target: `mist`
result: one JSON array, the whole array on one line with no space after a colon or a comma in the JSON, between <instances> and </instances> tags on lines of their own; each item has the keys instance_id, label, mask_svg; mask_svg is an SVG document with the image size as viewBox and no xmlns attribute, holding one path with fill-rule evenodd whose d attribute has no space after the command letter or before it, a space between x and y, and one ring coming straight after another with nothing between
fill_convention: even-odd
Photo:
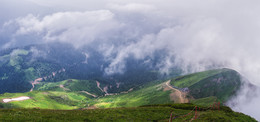
<instances>
[{"instance_id":1,"label":"mist","mask_svg":"<svg viewBox=\"0 0 260 122\"><path fill-rule=\"evenodd\" d=\"M63 0L43 1L45 0L12 0L8 1L4 0L0 5L1 9L0 32L0 39L1 49L26 45L58 42L71 44L76 48L81 48L85 46L92 46L104 55L110 62L109 66L104 69L107 74L122 73L125 67L125 60L130 57L137 59L145 59L145 57L154 57L156 51L164 50L164 57L158 66L161 72L167 73L173 67L177 66L182 68L185 73L190 73L215 68L220 68L224 67L236 70L246 78L253 84L260 85L260 28L260 1L254 0L250 1L242 0L233 1L229 0L167 0L163 1L153 0L127 0L123 1L117 0L102 0L98 2L94 2L89 0L79 0L75 1ZM259 115L256 111L260 106L254 103L259 101L260 97L257 93L251 101L246 104L241 103L246 99L247 94L241 93L231 101L239 100L236 106L232 106L235 110L244 112L251 115L260 120ZM243 87L242 92L249 89L247 87Z\"/></svg>"}]
</instances>

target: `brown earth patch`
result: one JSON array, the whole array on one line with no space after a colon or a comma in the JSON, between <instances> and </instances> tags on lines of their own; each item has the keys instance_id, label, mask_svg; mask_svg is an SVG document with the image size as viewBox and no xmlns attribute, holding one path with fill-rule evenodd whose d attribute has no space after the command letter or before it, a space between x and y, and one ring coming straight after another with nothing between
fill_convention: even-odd
<instances>
[{"instance_id":1,"label":"brown earth patch","mask_svg":"<svg viewBox=\"0 0 260 122\"><path fill-rule=\"evenodd\" d=\"M170 80L168 81L164 83L163 82L163 87L164 89L162 90L166 91L171 90L172 92L170 95L170 99L176 103L188 103L189 101L190 100L186 97L187 95L187 93L185 93L177 89L172 87L170 84Z\"/></svg>"}]
</instances>

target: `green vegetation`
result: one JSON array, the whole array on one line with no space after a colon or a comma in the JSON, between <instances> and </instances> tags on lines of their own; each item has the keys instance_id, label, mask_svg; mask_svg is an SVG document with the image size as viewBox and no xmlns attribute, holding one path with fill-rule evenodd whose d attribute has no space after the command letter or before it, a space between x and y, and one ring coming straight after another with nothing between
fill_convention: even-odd
<instances>
[{"instance_id":1,"label":"green vegetation","mask_svg":"<svg viewBox=\"0 0 260 122\"><path fill-rule=\"evenodd\" d=\"M67 109L83 108L93 106L100 108L130 107L135 107L145 105L174 103L180 99L178 95L174 97L174 90L169 89L165 81L153 81L149 83L138 88L131 88L128 92L124 92L106 96L104 96L105 93L98 88L96 81L92 80L84 80L71 79L58 82L41 82L35 85L34 92L24 93L5 94L0 96L0 99L19 96L28 96L33 99L17 102L11 102L4 106L7 108L14 107L32 108ZM203 76L204 79L194 82L188 87L189 89L187 96L191 103L199 105L207 106L217 101L221 102L226 101L229 97L233 95L240 85L240 81L238 73L232 70L226 69L221 69L217 70L212 70L208 71L180 77L175 79L176 82L182 81L187 81L187 79L195 78L195 80L201 79L198 76ZM53 106L42 105L49 102L53 102ZM102 88L106 85L103 85Z\"/></svg>"},{"instance_id":2,"label":"green vegetation","mask_svg":"<svg viewBox=\"0 0 260 122\"><path fill-rule=\"evenodd\" d=\"M102 96L104 94L97 86L96 81L92 80L81 80L73 79L69 79L67 80L66 80L58 82L40 82L40 84L36 84L34 90L45 91L70 91L77 92L86 91L97 96Z\"/></svg>"},{"instance_id":3,"label":"green vegetation","mask_svg":"<svg viewBox=\"0 0 260 122\"><path fill-rule=\"evenodd\" d=\"M66 81L62 81L60 82L40 82L40 83L35 85L35 88L32 90L37 91L37 90L40 91L49 91L47 90L52 91L66 91L60 87L60 85L64 85Z\"/></svg>"},{"instance_id":4,"label":"green vegetation","mask_svg":"<svg viewBox=\"0 0 260 122\"><path fill-rule=\"evenodd\" d=\"M0 99L20 97L21 96L27 96L33 99L23 101L6 103L3 104L5 108L32 108L55 109L70 109L83 108L91 106L95 106L100 108L123 107L135 107L143 105L157 104L174 103L170 98L171 91L164 91L163 86L165 82L160 81L156 82L152 82L148 84L137 90L134 90L128 93L122 93L118 95L114 95L103 97L96 98L83 92L80 91L85 90L91 93L98 95L100 94L97 87L95 82L89 81L90 85L92 83L96 85L92 87L83 87L89 84L84 84L85 81L78 80L72 79L70 80L65 80L60 82L54 83L50 83L42 82L36 85L35 89L36 91L24 93L11 93L13 94L8 93L0 95ZM63 85L64 88L61 88L60 85ZM45 106L49 104L53 106Z\"/></svg>"},{"instance_id":5,"label":"green vegetation","mask_svg":"<svg viewBox=\"0 0 260 122\"><path fill-rule=\"evenodd\" d=\"M172 103L174 102L170 100L170 95L171 91L164 91L162 87L163 84L158 81L158 83L151 83L146 85L142 88L128 93L126 94L115 95L103 97L95 100L96 104L94 105L101 108L122 107L134 107L143 105L158 104Z\"/></svg>"},{"instance_id":6,"label":"green vegetation","mask_svg":"<svg viewBox=\"0 0 260 122\"><path fill-rule=\"evenodd\" d=\"M171 84L179 88L188 88L189 93L192 97L196 99L209 97L214 96L215 96L220 100L223 102L227 101L229 97L230 97L235 94L238 89L239 89L241 85L240 76L236 71L229 69L218 69L216 70L211 70L192 74L179 77L175 78L171 80Z\"/></svg>"},{"instance_id":7,"label":"green vegetation","mask_svg":"<svg viewBox=\"0 0 260 122\"><path fill-rule=\"evenodd\" d=\"M194 118L195 113L194 111L189 115L183 118L182 116L190 112L192 108L182 107L180 106L188 106L184 104L178 104L179 108L177 109L173 106L177 105L160 105L143 107L129 108L124 108L104 109L70 110L53 110L31 109L0 109L0 121L159 121L164 122L169 120L171 112L173 112L173 115L177 117L172 121L189 121ZM226 107L221 107L220 110L203 110L197 112L198 117L195 121L202 121L206 122L217 121L226 121L235 122L239 121L250 122L256 122L256 120L248 116L241 113L234 112ZM191 106L193 105L188 105Z\"/></svg>"},{"instance_id":8,"label":"green vegetation","mask_svg":"<svg viewBox=\"0 0 260 122\"><path fill-rule=\"evenodd\" d=\"M100 96L104 94L97 86L97 85L96 81L92 80L77 80L73 79L71 80L67 80L67 82L65 82L64 87L65 87L71 90L72 91L86 91L90 93L97 95L95 96Z\"/></svg>"},{"instance_id":9,"label":"green vegetation","mask_svg":"<svg viewBox=\"0 0 260 122\"><path fill-rule=\"evenodd\" d=\"M25 78L29 81L34 81L32 80L37 79L37 76L34 68L33 67L29 67L29 68L24 70L25 74Z\"/></svg>"},{"instance_id":10,"label":"green vegetation","mask_svg":"<svg viewBox=\"0 0 260 122\"><path fill-rule=\"evenodd\" d=\"M12 93L14 94L8 93L2 94L0 97L0 99L13 98L24 96L27 96L31 98L32 99L21 101L14 101L7 103L1 103L4 108L33 108L52 109L74 109L83 108L87 107L87 105L91 104L92 100L83 95L74 92L70 92L50 91L40 92L38 91L32 91L34 92L20 93Z\"/></svg>"},{"instance_id":11,"label":"green vegetation","mask_svg":"<svg viewBox=\"0 0 260 122\"><path fill-rule=\"evenodd\" d=\"M238 91L241 85L240 75L235 71L233 70L227 70L223 72L221 72L213 76L206 78L195 84L189 87L190 92L188 93L196 99L208 97L213 96L215 96L220 100L224 102L226 101Z\"/></svg>"},{"instance_id":12,"label":"green vegetation","mask_svg":"<svg viewBox=\"0 0 260 122\"><path fill-rule=\"evenodd\" d=\"M21 49L16 49L18 50L15 50L12 52L10 56L10 60L9 64L14 67L15 67L16 70L20 70L21 68L20 64L23 60L22 56L21 58L20 55L28 55L29 52L25 50Z\"/></svg>"},{"instance_id":13,"label":"green vegetation","mask_svg":"<svg viewBox=\"0 0 260 122\"><path fill-rule=\"evenodd\" d=\"M191 100L191 104L192 103L196 105L205 106L209 106L213 104L215 103L213 102L218 102L220 101L216 98L218 97L212 97L214 96L210 97L202 98L199 99Z\"/></svg>"},{"instance_id":14,"label":"green vegetation","mask_svg":"<svg viewBox=\"0 0 260 122\"><path fill-rule=\"evenodd\" d=\"M182 76L175 78L171 81L171 83L174 87L175 86L179 88L182 88L189 87L202 80L206 78L217 74L223 72L227 71L229 69L215 69L217 70L212 70L201 72L196 73Z\"/></svg>"},{"instance_id":15,"label":"green vegetation","mask_svg":"<svg viewBox=\"0 0 260 122\"><path fill-rule=\"evenodd\" d=\"M0 95L0 100L8 98L14 98L24 96L30 97L32 99L21 101L14 101L7 103L0 103L0 108L6 108L1 110L0 111L0 121L6 121L10 120L15 121L34 121L38 120L45 121L107 121L165 121L169 120L169 114L173 111L176 116L181 116L193 109L195 105L196 105L202 108L199 114L199 119L194 121L255 121L255 120L243 114L234 112L230 109L222 106L220 111L205 109L215 102L224 102L238 90L241 84L239 74L233 70L225 69L217 69L188 75L175 78L171 80L171 84L179 86L179 92L184 88L188 88L187 96L192 104L173 104L177 98L172 97L176 90L170 88L166 83L167 80L157 81L152 81L141 86L137 87L132 87L129 91L106 96L104 92L98 88L95 80L86 80L70 79L57 82L51 82L43 81L36 84L33 92L19 93L7 93ZM24 70L26 79L36 78L35 71L44 69L32 67L28 67ZM177 118L173 121L189 121L194 117L194 113L184 118ZM109 85L109 83L100 82L102 88ZM8 74L3 74L1 79L8 78ZM100 108L93 110L81 110L87 108ZM120 107L138 107L136 108L118 108ZM43 68L46 66L40 63L42 65L36 65ZM39 110L41 109L55 109L53 110ZM87 94L89 93L94 95Z\"/></svg>"},{"instance_id":16,"label":"green vegetation","mask_svg":"<svg viewBox=\"0 0 260 122\"><path fill-rule=\"evenodd\" d=\"M49 45L32 45L24 47L13 48L0 51L0 94L5 92L11 93L28 92L33 86L29 83L39 78L45 78L42 82L59 82L68 79L79 79L83 81L88 80L90 81L82 86L75 84L71 87L81 90L92 90L94 91L87 91L98 96L104 95L101 91L97 90L99 92L95 93L96 89L89 88L85 89L84 87L93 87L90 82L98 80L101 84L101 87L109 86L108 92L113 93L118 93L124 91L126 91L131 88L138 87L147 83L154 80L158 80L160 78L159 75L158 70L151 68L151 66L145 65L144 66L143 61L130 60L126 62L127 64L125 68L128 70L123 74L116 74L108 76L104 74L103 68L107 67L109 63L100 52L90 49L79 50L69 45L63 44L53 44ZM91 55L86 63L86 55L82 52L87 52ZM174 68L171 76L178 75L179 72L173 72L176 70Z\"/></svg>"}]
</instances>

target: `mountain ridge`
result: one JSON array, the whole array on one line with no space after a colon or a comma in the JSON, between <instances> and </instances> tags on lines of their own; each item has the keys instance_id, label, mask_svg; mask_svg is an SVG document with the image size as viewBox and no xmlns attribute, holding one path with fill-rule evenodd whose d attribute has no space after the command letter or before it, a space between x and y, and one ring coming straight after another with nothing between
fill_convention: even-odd
<instances>
[{"instance_id":1,"label":"mountain ridge","mask_svg":"<svg viewBox=\"0 0 260 122\"><path fill-rule=\"evenodd\" d=\"M240 78L239 80L240 75L236 71L228 69L215 69L217 70L212 70L181 76L167 80L153 81L139 88L132 88L125 92L113 93L107 92L108 89L112 87L108 84L101 83L95 80L84 80L70 79L58 82L49 82L39 81L35 86L34 91L25 93L22 95L24 93L18 93L22 96L33 95L28 97L36 96L32 94L37 94L41 93L41 96L50 97L47 99L52 99L58 103L63 100L63 98L58 98L60 94L73 94L81 96L83 101L85 99L92 101L90 102L92 103L87 106L92 106L104 108L117 107L134 107L144 105L154 104L177 103L187 103L189 102L196 103L196 100L204 100L201 98L206 98L211 99L212 96L218 98L214 101L219 101L224 103L230 98L239 90L241 83ZM188 90L185 88L180 88L173 86L174 82L179 82L179 80L186 80L188 78L192 80L191 76L194 77L200 76L202 74L208 74L209 74L195 83L192 82ZM11 97L17 97L16 93L12 94L11 93L0 95L0 99L4 99L4 97L10 98ZM220 87L221 85L221 89L226 87L233 88L233 91L231 92L227 89L223 89L222 92L214 87ZM80 101L64 97L65 100L75 101L76 103ZM213 81L217 83L212 86L208 86L207 83L211 83ZM204 90L206 86L210 87L211 91ZM234 82L237 84L232 86L229 85ZM53 95L45 94L49 92ZM220 79L219 81L215 81L216 79ZM196 90L200 90L199 94ZM44 103L45 99L41 102ZM198 94L201 96L195 96ZM39 106L33 106L36 107L41 107Z\"/></svg>"}]
</instances>

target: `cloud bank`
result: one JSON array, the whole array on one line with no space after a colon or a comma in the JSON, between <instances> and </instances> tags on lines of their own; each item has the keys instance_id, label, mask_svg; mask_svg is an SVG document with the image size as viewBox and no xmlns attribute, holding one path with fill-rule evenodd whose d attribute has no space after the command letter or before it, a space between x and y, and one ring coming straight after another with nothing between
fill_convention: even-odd
<instances>
[{"instance_id":1,"label":"cloud bank","mask_svg":"<svg viewBox=\"0 0 260 122\"><path fill-rule=\"evenodd\" d=\"M73 45L77 48L87 45L95 46L97 50L103 53L111 63L105 70L107 74L123 72L125 65L125 60L130 57L137 59L143 59L146 57L153 57L156 51L165 50L164 57L158 66L163 72L167 72L171 67L180 66L184 71L189 72L200 71L211 68L228 67L238 71L250 81L255 84L260 85L260 34L260 15L258 14L260 2L256 0L249 1L243 0L232 1L228 0L170 0L160 1L156 0L128 1L110 0L97 2L85 1L80 0L76 2L65 1L62 5L60 0L55 0L50 3L42 0L31 2L39 6L51 8L56 5L58 10L49 10L44 14L33 14L29 13L25 16L21 16L10 20L3 24L0 37L2 46L4 48L21 44L59 42L68 43ZM254 110L245 112L258 114Z\"/></svg>"}]
</instances>

